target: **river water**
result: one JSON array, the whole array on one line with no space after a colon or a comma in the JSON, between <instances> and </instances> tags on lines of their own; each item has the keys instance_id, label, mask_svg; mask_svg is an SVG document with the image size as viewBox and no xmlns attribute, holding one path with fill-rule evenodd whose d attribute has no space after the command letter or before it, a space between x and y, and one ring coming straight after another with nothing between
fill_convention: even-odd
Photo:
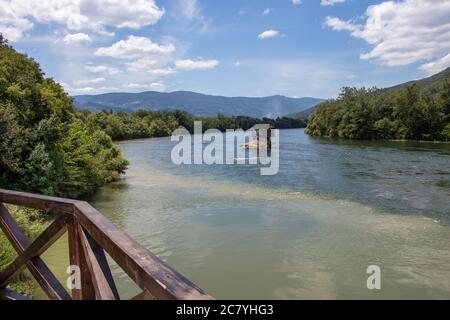
<instances>
[{"instance_id":1,"label":"river water","mask_svg":"<svg viewBox=\"0 0 450 320\"><path fill-rule=\"evenodd\" d=\"M170 159L173 143L169 138L138 140L119 144L131 165L124 179L101 189L90 201L101 212L139 242L192 281L217 298L268 299L433 299L450 298L450 144L405 142L335 141L311 138L301 130L281 130L280 135L280 170L276 176L261 176L257 165L173 165ZM45 258L62 280L65 276L67 249L63 240L46 254ZM118 267L113 266L113 271L124 298L133 296L138 290ZM381 290L369 290L366 285L367 267L375 264L381 269Z\"/></svg>"}]
</instances>

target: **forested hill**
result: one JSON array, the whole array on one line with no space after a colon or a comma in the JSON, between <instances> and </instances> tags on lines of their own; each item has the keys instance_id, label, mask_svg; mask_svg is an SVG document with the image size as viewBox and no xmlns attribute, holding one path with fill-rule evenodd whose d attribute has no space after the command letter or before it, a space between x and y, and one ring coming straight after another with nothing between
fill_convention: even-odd
<instances>
[{"instance_id":1,"label":"forested hill","mask_svg":"<svg viewBox=\"0 0 450 320\"><path fill-rule=\"evenodd\" d=\"M423 89L431 92L435 93L441 89L442 85L446 80L450 79L450 67L445 70L429 77L424 79L416 80L405 83L388 88L385 90L396 90L401 89L414 84Z\"/></svg>"},{"instance_id":2,"label":"forested hill","mask_svg":"<svg viewBox=\"0 0 450 320\"><path fill-rule=\"evenodd\" d=\"M151 91L139 93L109 93L97 95L84 95L74 96L74 103L76 108L94 111L107 110L133 112L142 109L155 111L178 110L185 111L195 116L215 116L218 114L222 114L226 116L247 116L257 118L267 117L272 118L280 117L289 114L308 109L324 100L320 99L307 97L303 98L291 98L283 96L257 97L230 97L207 95L193 92L183 91L179 91L167 93Z\"/></svg>"},{"instance_id":3,"label":"forested hill","mask_svg":"<svg viewBox=\"0 0 450 320\"><path fill-rule=\"evenodd\" d=\"M445 70L429 77L423 79L411 81L390 87L384 89L382 90L389 91L395 91L406 88L407 86L416 85L422 90L426 91L432 94L436 93L442 88L443 84L446 80L450 78L450 67ZM314 112L317 106L317 105L308 109L299 111L285 116L287 117L303 120L307 120Z\"/></svg>"},{"instance_id":4,"label":"forested hill","mask_svg":"<svg viewBox=\"0 0 450 320\"><path fill-rule=\"evenodd\" d=\"M313 114L315 109L317 105L302 111L287 115L286 117L296 119L302 120L306 121L310 116L312 114Z\"/></svg>"},{"instance_id":5,"label":"forested hill","mask_svg":"<svg viewBox=\"0 0 450 320\"><path fill-rule=\"evenodd\" d=\"M398 139L450 141L450 68L431 77L421 80L411 82L387 89L343 88L339 97L335 100L330 100L319 105L315 109L309 120L306 132L311 135L322 137L357 139Z\"/></svg>"}]
</instances>

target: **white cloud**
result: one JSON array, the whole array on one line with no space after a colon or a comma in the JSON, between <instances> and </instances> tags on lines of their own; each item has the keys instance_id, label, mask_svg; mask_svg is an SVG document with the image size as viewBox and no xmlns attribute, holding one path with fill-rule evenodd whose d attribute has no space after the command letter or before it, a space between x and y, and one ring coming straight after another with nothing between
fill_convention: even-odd
<instances>
[{"instance_id":1,"label":"white cloud","mask_svg":"<svg viewBox=\"0 0 450 320\"><path fill-rule=\"evenodd\" d=\"M185 17L192 19L199 15L199 9L198 4L196 0L179 0L179 5L182 12Z\"/></svg>"},{"instance_id":2,"label":"white cloud","mask_svg":"<svg viewBox=\"0 0 450 320\"><path fill-rule=\"evenodd\" d=\"M82 33L77 33L75 34L68 34L64 37L63 41L68 44L79 44L88 43L92 42L92 40L88 34Z\"/></svg>"},{"instance_id":3,"label":"white cloud","mask_svg":"<svg viewBox=\"0 0 450 320\"><path fill-rule=\"evenodd\" d=\"M123 72L114 67L110 67L102 65L87 65L83 68L87 71L93 73L102 73L111 75L115 75Z\"/></svg>"},{"instance_id":4,"label":"white cloud","mask_svg":"<svg viewBox=\"0 0 450 320\"><path fill-rule=\"evenodd\" d=\"M278 31L274 30L267 30L263 32L258 35L258 39L265 39L277 36L278 35Z\"/></svg>"},{"instance_id":5,"label":"white cloud","mask_svg":"<svg viewBox=\"0 0 450 320\"><path fill-rule=\"evenodd\" d=\"M334 30L339 31L345 30L349 31L356 32L360 29L358 26L351 23L353 22L349 21L345 21L335 17L326 16L324 24L329 27L330 27Z\"/></svg>"},{"instance_id":6,"label":"white cloud","mask_svg":"<svg viewBox=\"0 0 450 320\"><path fill-rule=\"evenodd\" d=\"M177 73L175 69L167 66L168 62L161 59L154 58L148 57L143 58L139 59L126 63L128 72L146 72L152 75L157 76L165 76Z\"/></svg>"},{"instance_id":7,"label":"white cloud","mask_svg":"<svg viewBox=\"0 0 450 320\"><path fill-rule=\"evenodd\" d=\"M184 20L188 22L189 26L184 26L189 29L197 28L201 31L205 31L208 27L208 20L203 13L203 11L199 4L197 0L178 0L178 4L177 6L179 14L179 19L181 15Z\"/></svg>"},{"instance_id":8,"label":"white cloud","mask_svg":"<svg viewBox=\"0 0 450 320\"><path fill-rule=\"evenodd\" d=\"M262 14L264 15L268 15L272 10L271 8L266 8L263 12Z\"/></svg>"},{"instance_id":9,"label":"white cloud","mask_svg":"<svg viewBox=\"0 0 450 320\"><path fill-rule=\"evenodd\" d=\"M233 65L236 66L240 66L241 64L241 62L240 61L237 61L233 62Z\"/></svg>"},{"instance_id":10,"label":"white cloud","mask_svg":"<svg viewBox=\"0 0 450 320\"><path fill-rule=\"evenodd\" d=\"M130 36L125 40L121 40L113 44L112 46L100 48L95 51L95 55L100 56L106 56L115 58L126 59L133 59L145 56L149 54L167 54L176 50L173 44L162 45L155 43L150 39L145 37L134 36Z\"/></svg>"},{"instance_id":11,"label":"white cloud","mask_svg":"<svg viewBox=\"0 0 450 320\"><path fill-rule=\"evenodd\" d=\"M159 91L165 91L166 87L164 83L160 81L158 82L153 82L149 84L134 83L130 83L124 87L137 90L149 89Z\"/></svg>"},{"instance_id":12,"label":"white cloud","mask_svg":"<svg viewBox=\"0 0 450 320\"><path fill-rule=\"evenodd\" d=\"M335 4L339 3L343 3L347 0L321 0L321 3L319 3L323 6L333 6Z\"/></svg>"},{"instance_id":13,"label":"white cloud","mask_svg":"<svg viewBox=\"0 0 450 320\"><path fill-rule=\"evenodd\" d=\"M362 39L373 46L372 50L359 56L364 60L374 60L386 66L397 66L406 65L425 60L433 60L448 54L450 49L450 0L405 0L397 2L387 1L368 7L364 16L365 23L359 24L353 21L345 21L335 17L327 17L325 21L326 25L337 31L345 30L350 31L352 36ZM439 65L439 59L426 65L422 69L433 69L432 64Z\"/></svg>"},{"instance_id":14,"label":"white cloud","mask_svg":"<svg viewBox=\"0 0 450 320\"><path fill-rule=\"evenodd\" d=\"M350 80L358 78L358 76L354 74L349 74L345 77Z\"/></svg>"},{"instance_id":15,"label":"white cloud","mask_svg":"<svg viewBox=\"0 0 450 320\"><path fill-rule=\"evenodd\" d=\"M147 88L148 86L148 84L131 83L130 83L124 87L127 87L125 88L136 89L140 89Z\"/></svg>"},{"instance_id":16,"label":"white cloud","mask_svg":"<svg viewBox=\"0 0 450 320\"><path fill-rule=\"evenodd\" d=\"M71 87L68 83L60 82L59 84L63 87L65 91L68 91Z\"/></svg>"},{"instance_id":17,"label":"white cloud","mask_svg":"<svg viewBox=\"0 0 450 320\"><path fill-rule=\"evenodd\" d=\"M102 82L106 80L105 78L95 78L91 79L86 79L80 80L75 82L75 85L85 85L98 83Z\"/></svg>"},{"instance_id":18,"label":"white cloud","mask_svg":"<svg viewBox=\"0 0 450 320\"><path fill-rule=\"evenodd\" d=\"M160 61L157 60L153 58L145 57L146 58L137 59L130 62L126 63L127 67L127 70L131 72L142 71L146 71L146 70L154 68L160 64Z\"/></svg>"},{"instance_id":19,"label":"white cloud","mask_svg":"<svg viewBox=\"0 0 450 320\"><path fill-rule=\"evenodd\" d=\"M104 86L102 87L87 87L73 88L73 92L78 93L99 93L103 92L114 91L118 89L117 87L109 86Z\"/></svg>"},{"instance_id":20,"label":"white cloud","mask_svg":"<svg viewBox=\"0 0 450 320\"><path fill-rule=\"evenodd\" d=\"M150 88L157 91L165 91L166 89L166 87L164 83L162 82L154 82L150 84Z\"/></svg>"},{"instance_id":21,"label":"white cloud","mask_svg":"<svg viewBox=\"0 0 450 320\"><path fill-rule=\"evenodd\" d=\"M106 33L105 27L110 26L121 28L126 27L136 29L149 25L155 24L164 14L164 10L158 7L154 0L124 0L120 1L114 0L41 0L37 1L23 0L0 0L0 31L4 33L11 41L17 41L22 37L23 33L32 29L34 23L49 23L53 22L62 24L71 30L91 29L99 32Z\"/></svg>"},{"instance_id":22,"label":"white cloud","mask_svg":"<svg viewBox=\"0 0 450 320\"><path fill-rule=\"evenodd\" d=\"M94 24L115 26L121 28L126 27L134 29L138 29L144 26L155 24L164 15L164 9L160 9L156 4L154 0L119 0L82 0L80 6L80 10L91 22L92 20Z\"/></svg>"},{"instance_id":23,"label":"white cloud","mask_svg":"<svg viewBox=\"0 0 450 320\"><path fill-rule=\"evenodd\" d=\"M428 73L426 74L432 75L444 70L449 67L450 67L450 54L447 54L447 55L435 61L425 64L420 67L420 69L426 72Z\"/></svg>"},{"instance_id":24,"label":"white cloud","mask_svg":"<svg viewBox=\"0 0 450 320\"><path fill-rule=\"evenodd\" d=\"M297 5L302 4L302 0L291 0L291 2L295 5Z\"/></svg>"},{"instance_id":25,"label":"white cloud","mask_svg":"<svg viewBox=\"0 0 450 320\"><path fill-rule=\"evenodd\" d=\"M25 31L30 29L33 27L33 23L25 19L16 18L18 19L12 18L10 19L6 16L2 16L2 20L0 22L0 31L9 41L14 42L18 41L22 36ZM4 9L0 5L0 17Z\"/></svg>"},{"instance_id":26,"label":"white cloud","mask_svg":"<svg viewBox=\"0 0 450 320\"><path fill-rule=\"evenodd\" d=\"M212 69L216 67L219 63L219 61L217 60L195 60L197 61L191 60L177 60L176 62L175 60L175 65L178 69L185 70L206 69Z\"/></svg>"},{"instance_id":27,"label":"white cloud","mask_svg":"<svg viewBox=\"0 0 450 320\"><path fill-rule=\"evenodd\" d=\"M89 93L95 91L96 89L92 87L83 87L81 88L77 88L73 90L80 93Z\"/></svg>"},{"instance_id":28,"label":"white cloud","mask_svg":"<svg viewBox=\"0 0 450 320\"><path fill-rule=\"evenodd\" d=\"M177 73L175 69L170 67L165 67L167 68L159 68L147 70L147 74L148 73L155 76L165 76Z\"/></svg>"}]
</instances>

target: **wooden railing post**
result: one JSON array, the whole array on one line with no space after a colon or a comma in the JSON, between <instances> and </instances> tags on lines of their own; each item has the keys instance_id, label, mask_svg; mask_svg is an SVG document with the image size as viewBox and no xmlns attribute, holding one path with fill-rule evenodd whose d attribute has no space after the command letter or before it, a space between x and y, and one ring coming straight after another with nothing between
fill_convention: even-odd
<instances>
[{"instance_id":1,"label":"wooden railing post","mask_svg":"<svg viewBox=\"0 0 450 320\"><path fill-rule=\"evenodd\" d=\"M92 281L92 277L85 258L84 250L80 242L80 236L79 225L77 221L74 219L68 226L68 237L70 262L70 266L76 268L72 269L76 272L72 275L75 279L72 289L72 299L77 300L96 300L95 292ZM79 269L79 275L77 273Z\"/></svg>"},{"instance_id":2,"label":"wooden railing post","mask_svg":"<svg viewBox=\"0 0 450 320\"><path fill-rule=\"evenodd\" d=\"M91 238L89 234L85 232L83 228L79 226L79 230L80 242L83 249L86 261L89 269L97 299L106 300L119 300L120 298L105 254L103 248L100 247L95 240Z\"/></svg>"}]
</instances>

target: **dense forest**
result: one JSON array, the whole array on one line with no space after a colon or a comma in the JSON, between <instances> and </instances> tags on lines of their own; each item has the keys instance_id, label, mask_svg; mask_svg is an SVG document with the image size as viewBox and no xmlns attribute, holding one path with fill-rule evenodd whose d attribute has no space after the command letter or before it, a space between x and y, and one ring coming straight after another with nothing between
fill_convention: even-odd
<instances>
[{"instance_id":1,"label":"dense forest","mask_svg":"<svg viewBox=\"0 0 450 320\"><path fill-rule=\"evenodd\" d=\"M94 126L88 126L77 116L72 104L72 100L63 90L61 86L50 78L46 78L36 62L24 55L17 52L2 39L0 48L0 187L76 198L90 193L101 185L117 178L127 168L127 162L121 155L120 149L113 144L111 137L99 128Z\"/></svg>"},{"instance_id":2,"label":"dense forest","mask_svg":"<svg viewBox=\"0 0 450 320\"><path fill-rule=\"evenodd\" d=\"M302 128L306 127L306 122L297 119L287 118L282 118L272 119L266 118L260 119L243 116L233 117L226 117L220 114L215 117L194 117L184 111L158 111L140 110L133 113L108 111L92 112L86 110L82 110L77 113L76 117L91 128L98 128L104 131L115 141L156 137L162 137L171 135L174 130L181 126L193 133L194 121L202 121L203 131L214 128L224 131L227 129L242 129L246 130L258 123L269 123L275 128L283 129L294 128Z\"/></svg>"},{"instance_id":3,"label":"dense forest","mask_svg":"<svg viewBox=\"0 0 450 320\"><path fill-rule=\"evenodd\" d=\"M417 84L412 84L396 88L387 89L343 88L341 93L336 100L330 100L319 105L309 119L306 132L311 135L320 137L358 139L397 139L450 141L450 78L446 77L433 85L424 87Z\"/></svg>"}]
</instances>

